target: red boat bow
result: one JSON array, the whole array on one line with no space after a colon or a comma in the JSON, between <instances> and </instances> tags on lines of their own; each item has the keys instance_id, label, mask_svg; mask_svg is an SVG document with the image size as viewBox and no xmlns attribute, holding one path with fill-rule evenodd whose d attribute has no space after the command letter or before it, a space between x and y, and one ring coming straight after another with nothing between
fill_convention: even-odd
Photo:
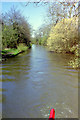
<instances>
[{"instance_id":1,"label":"red boat bow","mask_svg":"<svg viewBox=\"0 0 80 120\"><path fill-rule=\"evenodd\" d=\"M55 110L53 109L51 109L50 113L49 120L54 120L55 118Z\"/></svg>"}]
</instances>

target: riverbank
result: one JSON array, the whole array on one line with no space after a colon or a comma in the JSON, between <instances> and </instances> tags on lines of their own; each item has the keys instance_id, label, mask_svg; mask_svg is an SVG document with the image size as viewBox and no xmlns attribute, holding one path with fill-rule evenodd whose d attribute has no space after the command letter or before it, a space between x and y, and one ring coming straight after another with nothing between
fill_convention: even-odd
<instances>
[{"instance_id":1,"label":"riverbank","mask_svg":"<svg viewBox=\"0 0 80 120\"><path fill-rule=\"evenodd\" d=\"M74 59L69 62L68 64L74 68L76 69L79 68L80 60L79 49L78 43L79 44L78 38L79 40L78 29L78 17L75 16L75 17L63 19L60 21L54 26L52 26L52 28L50 32L49 36L47 40L47 45L51 52L52 51L53 51L57 53L61 53L66 54L64 53L74 54Z\"/></svg>"},{"instance_id":2,"label":"riverbank","mask_svg":"<svg viewBox=\"0 0 80 120\"><path fill-rule=\"evenodd\" d=\"M22 43L18 45L17 48L18 49L12 48L6 48L1 51L1 54L2 58L0 59L0 63L1 62L7 59L8 58L16 56L19 54L24 52L30 48L32 46L29 47L24 44L23 45Z\"/></svg>"}]
</instances>

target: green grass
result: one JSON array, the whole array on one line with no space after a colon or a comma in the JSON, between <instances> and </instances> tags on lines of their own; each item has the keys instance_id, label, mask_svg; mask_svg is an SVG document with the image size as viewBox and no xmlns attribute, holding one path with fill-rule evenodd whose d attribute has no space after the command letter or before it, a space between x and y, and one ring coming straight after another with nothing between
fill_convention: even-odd
<instances>
[{"instance_id":1,"label":"green grass","mask_svg":"<svg viewBox=\"0 0 80 120\"><path fill-rule=\"evenodd\" d=\"M2 55L9 54L15 55L19 53L18 49L9 49L11 48L2 50Z\"/></svg>"},{"instance_id":2,"label":"green grass","mask_svg":"<svg viewBox=\"0 0 80 120\"><path fill-rule=\"evenodd\" d=\"M9 48L4 48L6 49L2 50L2 54L3 56L6 55L10 56L14 56L18 54L27 50L29 48L23 44L19 44L17 47L17 49L11 48L13 49Z\"/></svg>"}]
</instances>

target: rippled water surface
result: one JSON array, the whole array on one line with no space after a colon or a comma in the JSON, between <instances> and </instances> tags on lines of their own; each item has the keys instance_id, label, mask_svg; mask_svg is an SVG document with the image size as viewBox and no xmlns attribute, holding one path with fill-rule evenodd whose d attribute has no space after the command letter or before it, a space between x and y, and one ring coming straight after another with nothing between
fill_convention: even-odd
<instances>
[{"instance_id":1,"label":"rippled water surface","mask_svg":"<svg viewBox=\"0 0 80 120\"><path fill-rule=\"evenodd\" d=\"M71 58L71 56L67 54L68 55L62 54L63 55L53 53L48 51L45 47L33 45L31 50L28 50L28 51L13 58L11 58L4 62L2 66L2 75L3 83L2 87L3 93L3 117L6 118L46 118L49 116L49 112L51 108L55 108L56 112L56 117L59 118L78 118L78 71L73 69L69 67L67 63Z\"/></svg>"}]
</instances>

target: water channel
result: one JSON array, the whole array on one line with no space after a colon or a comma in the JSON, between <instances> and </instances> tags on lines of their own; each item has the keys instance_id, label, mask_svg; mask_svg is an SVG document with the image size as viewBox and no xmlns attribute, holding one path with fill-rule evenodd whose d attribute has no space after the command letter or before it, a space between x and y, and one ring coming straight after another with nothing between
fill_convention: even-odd
<instances>
[{"instance_id":1,"label":"water channel","mask_svg":"<svg viewBox=\"0 0 80 120\"><path fill-rule=\"evenodd\" d=\"M2 111L4 119L5 118L47 118L49 117L49 113L51 108L54 108L56 112L56 118L78 118L78 71L74 69L71 68L68 64L69 60L71 59L72 55L66 54L59 54L51 52L48 51L48 49L42 46L37 45L33 45L31 49L24 53L20 54L17 56L13 58L9 58L8 60L3 62L2 69L2 78L3 82L2 87L3 93L2 91L3 97Z\"/></svg>"}]
</instances>

